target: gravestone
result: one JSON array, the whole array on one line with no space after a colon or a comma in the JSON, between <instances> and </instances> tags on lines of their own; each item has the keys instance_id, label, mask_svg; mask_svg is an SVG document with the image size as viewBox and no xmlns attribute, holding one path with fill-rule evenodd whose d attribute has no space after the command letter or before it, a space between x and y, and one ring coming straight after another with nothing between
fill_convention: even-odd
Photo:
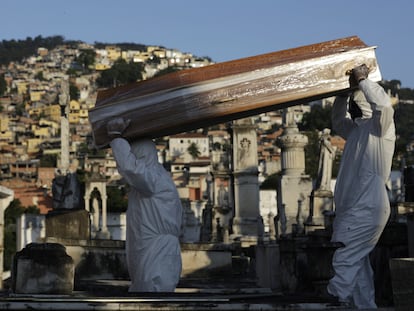
<instances>
[{"instance_id":1,"label":"gravestone","mask_svg":"<svg viewBox=\"0 0 414 311\"><path fill-rule=\"evenodd\" d=\"M57 243L30 243L23 250L17 252L13 260L12 275L12 289L15 294L62 294L67 295L72 293L74 285L74 263L72 258L67 254L64 246Z\"/></svg>"},{"instance_id":2,"label":"gravestone","mask_svg":"<svg viewBox=\"0 0 414 311\"><path fill-rule=\"evenodd\" d=\"M88 210L80 209L78 210L54 210L49 212L46 216L46 235L49 239L51 237L64 239L85 240L90 239L90 223Z\"/></svg>"},{"instance_id":3,"label":"gravestone","mask_svg":"<svg viewBox=\"0 0 414 311\"><path fill-rule=\"evenodd\" d=\"M249 239L254 245L257 239L259 231L261 230L260 225L259 189L257 161L257 134L251 118L247 118L233 121L233 165L234 187L234 204L235 202L233 225L233 231L234 237L241 237L247 242Z\"/></svg>"}]
</instances>

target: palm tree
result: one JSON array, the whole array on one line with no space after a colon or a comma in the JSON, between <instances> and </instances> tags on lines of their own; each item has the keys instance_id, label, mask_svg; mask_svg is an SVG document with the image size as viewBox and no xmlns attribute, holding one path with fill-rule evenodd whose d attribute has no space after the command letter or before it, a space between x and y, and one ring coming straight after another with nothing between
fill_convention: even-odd
<instances>
[{"instance_id":1,"label":"palm tree","mask_svg":"<svg viewBox=\"0 0 414 311\"><path fill-rule=\"evenodd\" d=\"M197 144L193 142L192 142L188 148L187 149L188 153L192 156L193 159L195 159L202 153L199 150L199 148Z\"/></svg>"}]
</instances>

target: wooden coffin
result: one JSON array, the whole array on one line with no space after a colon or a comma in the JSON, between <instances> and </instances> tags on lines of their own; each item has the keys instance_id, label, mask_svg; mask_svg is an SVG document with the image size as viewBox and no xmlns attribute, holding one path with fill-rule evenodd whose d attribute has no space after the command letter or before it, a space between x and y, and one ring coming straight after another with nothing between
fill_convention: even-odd
<instances>
[{"instance_id":1,"label":"wooden coffin","mask_svg":"<svg viewBox=\"0 0 414 311\"><path fill-rule=\"evenodd\" d=\"M106 122L119 115L132 121L124 135L130 139L145 137L154 138L183 132L254 115L334 95L349 88L349 77L346 72L356 66L365 63L370 69L370 78L378 82L381 78L375 55L375 47L368 46L357 37L355 36L325 42L211 65L203 67L184 70L149 79L125 86L99 91L95 106L89 112L89 118L96 147L101 148L107 146L109 142L106 132Z\"/></svg>"}]
</instances>

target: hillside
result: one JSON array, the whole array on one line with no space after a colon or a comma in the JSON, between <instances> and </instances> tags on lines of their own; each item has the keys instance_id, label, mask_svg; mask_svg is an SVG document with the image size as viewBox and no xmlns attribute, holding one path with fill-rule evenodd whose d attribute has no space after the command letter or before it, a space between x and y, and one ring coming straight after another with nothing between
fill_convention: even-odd
<instances>
[{"instance_id":1,"label":"hillside","mask_svg":"<svg viewBox=\"0 0 414 311\"><path fill-rule=\"evenodd\" d=\"M28 37L24 40L2 40L0 43L0 65L8 65L10 62L19 61L36 54L38 48L45 48L50 50L60 45L69 45L67 46L75 45L81 41L73 40L65 40L63 36L53 36L44 38L39 35L34 38ZM110 43L111 44L118 46L123 49L132 49L144 51L146 47L146 45L134 43ZM97 42L93 45L97 48L103 47L109 44L109 43L105 43Z\"/></svg>"}]
</instances>

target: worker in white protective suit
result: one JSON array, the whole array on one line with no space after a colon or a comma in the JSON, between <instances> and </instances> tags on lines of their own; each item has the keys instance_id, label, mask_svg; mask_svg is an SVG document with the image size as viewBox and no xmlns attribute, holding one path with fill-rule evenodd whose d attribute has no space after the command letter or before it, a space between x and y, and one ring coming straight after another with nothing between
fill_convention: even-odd
<instances>
[{"instance_id":1,"label":"worker in white protective suit","mask_svg":"<svg viewBox=\"0 0 414 311\"><path fill-rule=\"evenodd\" d=\"M179 239L182 215L182 208L176 187L170 175L158 161L157 148L151 139L145 139L130 143L121 136L129 123L120 118L116 118L107 123L108 136L113 139L110 143L119 173L131 187L128 196L128 206L126 214L127 225L126 234L126 254L128 269L131 281L129 292L173 292L179 281L182 265Z\"/></svg>"},{"instance_id":2,"label":"worker in white protective suit","mask_svg":"<svg viewBox=\"0 0 414 311\"><path fill-rule=\"evenodd\" d=\"M332 241L344 243L344 247L337 249L333 257L332 265L335 273L327 286L328 293L358 308L376 308L373 272L370 262L369 255L377 243L390 216L390 206L385 184L390 175L395 143L395 127L393 117L394 112L389 97L380 85L368 79L368 68L364 64L352 70L350 81L359 87L350 97L337 96L333 106L332 117L333 129L346 140L334 193L335 213Z\"/></svg>"}]
</instances>

